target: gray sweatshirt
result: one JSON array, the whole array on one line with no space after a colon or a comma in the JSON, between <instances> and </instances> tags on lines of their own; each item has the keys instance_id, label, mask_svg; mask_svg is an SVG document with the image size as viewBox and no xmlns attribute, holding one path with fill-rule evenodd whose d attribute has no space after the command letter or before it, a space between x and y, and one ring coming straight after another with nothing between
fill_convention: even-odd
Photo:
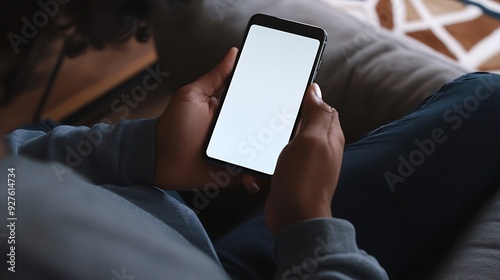
<instances>
[{"instance_id":1,"label":"gray sweatshirt","mask_svg":"<svg viewBox=\"0 0 500 280\"><path fill-rule=\"evenodd\" d=\"M115 125L99 124L91 128L81 127L59 126L49 133L18 130L7 136L7 144L12 155L0 161L0 220L8 225L0 227L1 279L125 279L129 280L172 279L230 279L222 268L212 245L198 218L193 211L167 193L153 186L155 131L157 120L126 120ZM275 243L274 254L278 269L275 279L387 279L387 275L374 258L357 248L354 227L347 221L333 218L308 220L291 225L279 234Z\"/></svg>"}]
</instances>

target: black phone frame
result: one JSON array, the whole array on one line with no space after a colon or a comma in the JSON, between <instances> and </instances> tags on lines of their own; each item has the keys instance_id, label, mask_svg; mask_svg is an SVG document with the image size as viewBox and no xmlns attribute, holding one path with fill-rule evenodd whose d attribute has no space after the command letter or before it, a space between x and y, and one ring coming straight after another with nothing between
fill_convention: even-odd
<instances>
[{"instance_id":1,"label":"black phone frame","mask_svg":"<svg viewBox=\"0 0 500 280\"><path fill-rule=\"evenodd\" d=\"M322 56L326 47L328 35L326 31L319 27L263 14L255 14L250 19L246 28L241 46L236 58L234 67L230 75L226 86L223 92L216 112L204 145L203 154L205 160L218 166L224 167L234 173L234 166L244 172L261 177L268 178L272 175L228 162L208 156L207 151L209 142L212 137L214 129L219 117L226 96L231 82L236 69L250 29L252 25L258 25L318 40L320 42L313 66L312 67L309 78L302 97L301 106L307 89L315 79L321 63ZM289 141L290 142L294 135L301 115L301 109L299 109L292 131Z\"/></svg>"}]
</instances>

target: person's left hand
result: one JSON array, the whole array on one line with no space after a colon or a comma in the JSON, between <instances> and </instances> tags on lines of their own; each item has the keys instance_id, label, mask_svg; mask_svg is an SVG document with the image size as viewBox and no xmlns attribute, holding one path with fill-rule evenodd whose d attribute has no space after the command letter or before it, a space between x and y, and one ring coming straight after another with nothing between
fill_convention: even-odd
<instances>
[{"instance_id":1,"label":"person's left hand","mask_svg":"<svg viewBox=\"0 0 500 280\"><path fill-rule=\"evenodd\" d=\"M210 126L219 103L218 93L222 91L235 63L235 58L238 50L232 47L223 60L210 72L176 92L169 104L160 118L156 131L156 160L154 181L155 185L162 188L180 190L191 190L196 187L202 187L211 182L215 183L218 187L225 187L230 184L241 183L242 176L236 175L233 169L228 170L211 165L203 157L203 150Z\"/></svg>"}]
</instances>

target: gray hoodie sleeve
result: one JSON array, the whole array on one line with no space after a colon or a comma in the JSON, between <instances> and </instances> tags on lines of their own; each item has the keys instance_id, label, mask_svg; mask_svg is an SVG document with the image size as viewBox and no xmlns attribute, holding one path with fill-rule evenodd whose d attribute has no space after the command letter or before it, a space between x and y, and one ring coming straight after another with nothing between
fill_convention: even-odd
<instances>
[{"instance_id":1,"label":"gray hoodie sleeve","mask_svg":"<svg viewBox=\"0 0 500 280\"><path fill-rule=\"evenodd\" d=\"M353 225L347 221L341 219L327 218L309 220L289 226L278 234L274 249L274 256L277 263L278 269L274 279L285 279L290 280L311 279L388 279L386 272L373 257L358 248L355 239L355 231Z\"/></svg>"},{"instance_id":2,"label":"gray hoodie sleeve","mask_svg":"<svg viewBox=\"0 0 500 280\"><path fill-rule=\"evenodd\" d=\"M92 180L95 184L136 185L152 185L154 175L155 131L157 123L157 119L149 120L125 120L113 125L105 124L97 124L90 128L86 127L58 126L48 133L39 131L17 130L6 136L7 146L11 153L45 161L55 161L63 164L79 172ZM52 166L60 181L64 179L65 174L70 171L61 168L54 163Z\"/></svg>"}]
</instances>

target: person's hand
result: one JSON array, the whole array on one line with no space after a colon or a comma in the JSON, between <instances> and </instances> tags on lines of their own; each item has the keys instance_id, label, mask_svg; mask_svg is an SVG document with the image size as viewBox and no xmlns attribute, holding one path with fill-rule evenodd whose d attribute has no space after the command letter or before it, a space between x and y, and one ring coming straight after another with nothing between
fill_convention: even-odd
<instances>
[{"instance_id":1,"label":"person's hand","mask_svg":"<svg viewBox=\"0 0 500 280\"><path fill-rule=\"evenodd\" d=\"M218 94L223 90L226 80L229 76L234 66L237 49L233 47L227 54L223 61L210 72L176 92L169 104L160 118L156 131L156 152L154 184L159 187L180 190L191 190L195 187L202 187L208 183L213 182L214 174L222 174L218 181L241 181L240 176L235 177L229 172L208 163L203 157L203 149L210 126L219 103Z\"/></svg>"},{"instance_id":2,"label":"person's hand","mask_svg":"<svg viewBox=\"0 0 500 280\"><path fill-rule=\"evenodd\" d=\"M272 233L276 234L285 227L294 223L312 218L331 217L331 203L337 184L339 176L345 140L340 124L337 111L322 101L319 85L313 84L307 90L302 106L302 115L299 128L293 139L283 150L279 157L276 169L271 181L270 191L265 208L265 222Z\"/></svg>"}]
</instances>

